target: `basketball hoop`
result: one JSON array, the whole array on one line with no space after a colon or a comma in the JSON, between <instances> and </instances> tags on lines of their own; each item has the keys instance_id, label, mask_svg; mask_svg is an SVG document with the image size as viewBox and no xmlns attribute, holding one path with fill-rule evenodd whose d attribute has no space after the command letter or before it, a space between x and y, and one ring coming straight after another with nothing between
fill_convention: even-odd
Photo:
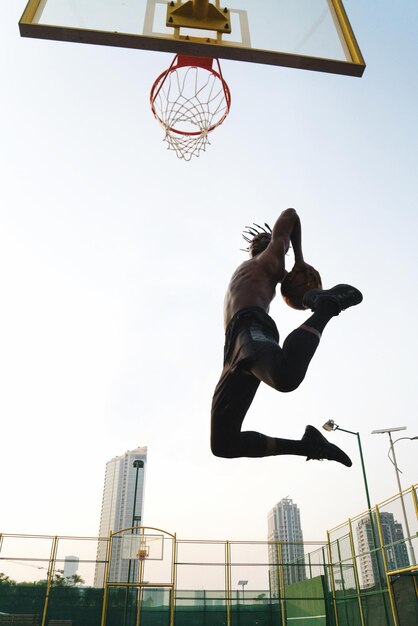
<instances>
[{"instance_id":1,"label":"basketball hoop","mask_svg":"<svg viewBox=\"0 0 418 626\"><path fill-rule=\"evenodd\" d=\"M137 558L140 560L145 560L148 555L148 551L147 548L142 548L144 549L140 549L137 554Z\"/></svg>"},{"instance_id":2,"label":"basketball hoop","mask_svg":"<svg viewBox=\"0 0 418 626\"><path fill-rule=\"evenodd\" d=\"M206 147L209 143L208 134L223 123L229 112L231 101L230 90L222 75L218 59L180 55L176 55L170 67L161 74L155 81L151 90L150 101L153 114L166 131L164 139L168 145L168 149L174 150L179 158L183 158L188 161L193 156L199 156L201 150L205 151ZM218 71L212 68L214 59L217 63Z\"/></svg>"},{"instance_id":3,"label":"basketball hoop","mask_svg":"<svg viewBox=\"0 0 418 626\"><path fill-rule=\"evenodd\" d=\"M138 551L136 555L137 558L141 561L145 560L149 555L149 548L147 544L145 539L141 537L139 543Z\"/></svg>"}]
</instances>

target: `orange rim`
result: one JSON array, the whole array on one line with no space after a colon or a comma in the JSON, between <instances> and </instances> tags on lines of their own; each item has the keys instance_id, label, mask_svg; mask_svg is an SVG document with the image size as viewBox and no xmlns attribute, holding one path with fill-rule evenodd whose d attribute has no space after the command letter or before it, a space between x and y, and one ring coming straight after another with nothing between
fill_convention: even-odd
<instances>
[{"instance_id":1,"label":"orange rim","mask_svg":"<svg viewBox=\"0 0 418 626\"><path fill-rule=\"evenodd\" d=\"M219 60L206 57L196 57L184 55L176 55L171 65L157 77L151 89L150 98L151 109L155 117L164 128L171 133L175 133L179 135L188 136L198 136L209 133L222 124L230 111L231 99L230 91L228 85L222 75ZM181 131L167 125L158 114L155 107L155 101L159 93L169 74L176 71L179 67L196 67L204 69L208 71L219 80L221 81L225 97L226 105L226 109L221 119L211 126L205 131ZM218 66L219 72L213 69L212 64L213 60L216 60Z\"/></svg>"}]
</instances>

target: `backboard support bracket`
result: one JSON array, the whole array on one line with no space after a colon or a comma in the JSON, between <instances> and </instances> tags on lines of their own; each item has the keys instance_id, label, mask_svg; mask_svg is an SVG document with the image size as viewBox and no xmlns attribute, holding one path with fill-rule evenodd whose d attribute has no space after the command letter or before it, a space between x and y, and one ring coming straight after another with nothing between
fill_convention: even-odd
<instances>
[{"instance_id":1,"label":"backboard support bracket","mask_svg":"<svg viewBox=\"0 0 418 626\"><path fill-rule=\"evenodd\" d=\"M227 8L219 9L207 0L190 0L184 3L179 0L175 1L173 0L167 4L167 11L166 26L177 28L191 28L203 30L212 30L220 33L231 34L231 23L230 12Z\"/></svg>"}]
</instances>

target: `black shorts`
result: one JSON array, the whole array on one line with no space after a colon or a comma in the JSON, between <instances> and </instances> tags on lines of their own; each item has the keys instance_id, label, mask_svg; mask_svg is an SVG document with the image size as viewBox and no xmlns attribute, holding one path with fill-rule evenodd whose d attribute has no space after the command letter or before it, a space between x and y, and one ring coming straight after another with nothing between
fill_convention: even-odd
<instances>
[{"instance_id":1,"label":"black shorts","mask_svg":"<svg viewBox=\"0 0 418 626\"><path fill-rule=\"evenodd\" d=\"M251 307L239 311L229 323L226 330L224 354L224 365L222 373L214 393L212 403L212 434L219 432L222 423L222 430L226 427L233 428L238 432L247 411L252 401L260 383L260 379L251 373L251 366L267 351L281 352L279 345L279 335L276 325L272 319L261 307Z\"/></svg>"},{"instance_id":2,"label":"black shorts","mask_svg":"<svg viewBox=\"0 0 418 626\"><path fill-rule=\"evenodd\" d=\"M256 360L267 347L271 348L273 343L278 348L279 340L279 333L275 323L269 315L260 307L251 307L240 311L232 318L227 327L225 335L224 360L224 367L232 368L240 366L244 368Z\"/></svg>"}]
</instances>

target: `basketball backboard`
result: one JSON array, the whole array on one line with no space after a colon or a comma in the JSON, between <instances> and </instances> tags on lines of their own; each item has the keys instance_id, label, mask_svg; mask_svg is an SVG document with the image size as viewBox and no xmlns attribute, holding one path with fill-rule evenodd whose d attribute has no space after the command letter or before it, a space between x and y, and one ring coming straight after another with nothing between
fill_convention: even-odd
<instances>
[{"instance_id":1,"label":"basketball backboard","mask_svg":"<svg viewBox=\"0 0 418 626\"><path fill-rule=\"evenodd\" d=\"M355 76L362 76L365 65L341 0L232 0L221 4L220 0L124 0L29 0L19 24L21 36L27 37L160 51L186 55L220 58Z\"/></svg>"},{"instance_id":2,"label":"basketball backboard","mask_svg":"<svg viewBox=\"0 0 418 626\"><path fill-rule=\"evenodd\" d=\"M121 559L131 559L135 560L139 559L156 560L162 560L164 555L164 536L160 534L147 535L143 534L125 534L116 538L122 541L121 550Z\"/></svg>"}]
</instances>

